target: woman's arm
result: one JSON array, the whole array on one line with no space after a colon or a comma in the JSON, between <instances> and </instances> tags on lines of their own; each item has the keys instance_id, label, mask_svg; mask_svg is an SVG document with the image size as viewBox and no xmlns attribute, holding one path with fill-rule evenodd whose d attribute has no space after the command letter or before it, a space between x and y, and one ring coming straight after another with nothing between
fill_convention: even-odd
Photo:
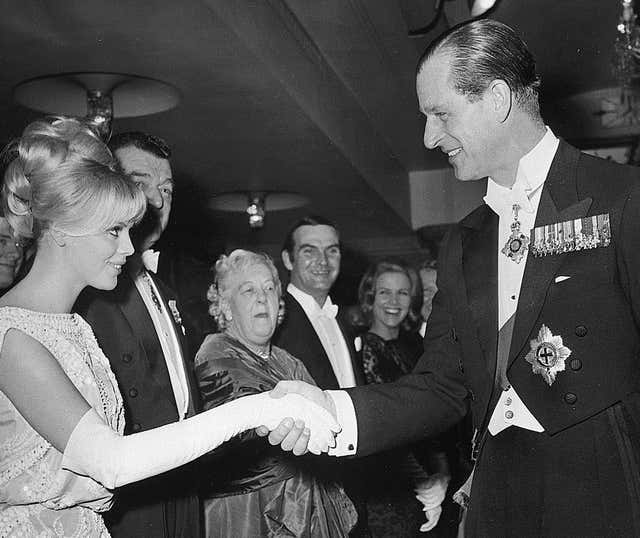
<instances>
[{"instance_id":1,"label":"woman's arm","mask_svg":"<svg viewBox=\"0 0 640 538\"><path fill-rule=\"evenodd\" d=\"M286 417L300 418L310 425L316 453L324 452L334 442L331 428L336 431L340 429L329 414L300 397L296 399L272 398L266 393L243 398L183 421L125 437L112 430L91 408L68 378L54 357L39 343L27 335L11 329L7 334L0 355L0 388L35 430L60 451L64 451L63 467L78 474L89 476L110 489L164 472L189 462L216 447L240 432L263 425L273 430Z\"/></svg>"},{"instance_id":2,"label":"woman's arm","mask_svg":"<svg viewBox=\"0 0 640 538\"><path fill-rule=\"evenodd\" d=\"M70 436L77 424L91 407L69 379L57 361L43 345L20 330L10 329L6 333L0 354L0 390L8 397L19 412L35 430L59 451L63 452Z\"/></svg>"}]
</instances>

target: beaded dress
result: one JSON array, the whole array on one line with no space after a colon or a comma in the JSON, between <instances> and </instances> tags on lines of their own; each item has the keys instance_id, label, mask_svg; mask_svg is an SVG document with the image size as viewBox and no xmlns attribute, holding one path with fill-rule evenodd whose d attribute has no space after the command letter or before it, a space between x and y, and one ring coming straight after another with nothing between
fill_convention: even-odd
<instances>
[{"instance_id":1,"label":"beaded dress","mask_svg":"<svg viewBox=\"0 0 640 538\"><path fill-rule=\"evenodd\" d=\"M113 493L91 478L79 475L61 468L62 455L30 426L4 394L0 391L0 537L77 537L106 538L109 534L99 513L110 509ZM122 434L124 427L124 415L122 401L114 375L89 326L78 314L55 314L38 312L12 307L0 307L0 350L8 329L17 329L37 340L51 353L83 397L114 431Z\"/></svg>"}]
</instances>

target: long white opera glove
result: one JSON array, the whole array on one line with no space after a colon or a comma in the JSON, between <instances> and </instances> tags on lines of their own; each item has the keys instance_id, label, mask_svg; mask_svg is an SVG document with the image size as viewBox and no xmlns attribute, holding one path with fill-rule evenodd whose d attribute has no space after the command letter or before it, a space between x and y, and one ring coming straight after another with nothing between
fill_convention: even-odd
<instances>
[{"instance_id":1,"label":"long white opera glove","mask_svg":"<svg viewBox=\"0 0 640 538\"><path fill-rule=\"evenodd\" d=\"M68 441L63 456L62 467L78 474L88 476L111 489L165 472L187 463L210 451L239 433L261 425L273 431L284 418L302 419L310 430L309 450L316 454L327 451L329 446L334 446L334 433L340 432L340 427L328 412L298 394L288 394L280 398L271 398L267 392L244 397L207 411L188 419L136 434L123 436L114 431L91 409L79 420Z\"/></svg>"}]
</instances>

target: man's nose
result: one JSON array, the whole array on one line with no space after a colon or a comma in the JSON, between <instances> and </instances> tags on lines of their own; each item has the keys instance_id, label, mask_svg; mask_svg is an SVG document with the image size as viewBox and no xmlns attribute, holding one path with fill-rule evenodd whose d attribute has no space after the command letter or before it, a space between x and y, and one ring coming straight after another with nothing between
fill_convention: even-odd
<instances>
[{"instance_id":1,"label":"man's nose","mask_svg":"<svg viewBox=\"0 0 640 538\"><path fill-rule=\"evenodd\" d=\"M424 135L423 139L425 147L428 149L435 149L438 145L441 138L441 131L440 127L436 125L438 120L428 119L425 123Z\"/></svg>"},{"instance_id":2,"label":"man's nose","mask_svg":"<svg viewBox=\"0 0 640 538\"><path fill-rule=\"evenodd\" d=\"M145 188L145 194L148 200L148 204L152 206L157 209L162 209L164 201L162 195L162 194L158 188L150 186Z\"/></svg>"}]
</instances>

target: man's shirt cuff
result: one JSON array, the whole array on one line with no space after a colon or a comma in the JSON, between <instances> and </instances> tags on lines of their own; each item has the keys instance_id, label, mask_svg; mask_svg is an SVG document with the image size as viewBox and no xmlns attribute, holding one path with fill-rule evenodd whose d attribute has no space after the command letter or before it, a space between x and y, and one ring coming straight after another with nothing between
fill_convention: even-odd
<instances>
[{"instance_id":1,"label":"man's shirt cuff","mask_svg":"<svg viewBox=\"0 0 640 538\"><path fill-rule=\"evenodd\" d=\"M334 403L336 411L336 418L342 429L336 438L336 447L329 450L329 455L338 457L343 456L355 455L357 448L357 420L353 403L347 392L339 390L328 390L327 393L332 399Z\"/></svg>"}]
</instances>

